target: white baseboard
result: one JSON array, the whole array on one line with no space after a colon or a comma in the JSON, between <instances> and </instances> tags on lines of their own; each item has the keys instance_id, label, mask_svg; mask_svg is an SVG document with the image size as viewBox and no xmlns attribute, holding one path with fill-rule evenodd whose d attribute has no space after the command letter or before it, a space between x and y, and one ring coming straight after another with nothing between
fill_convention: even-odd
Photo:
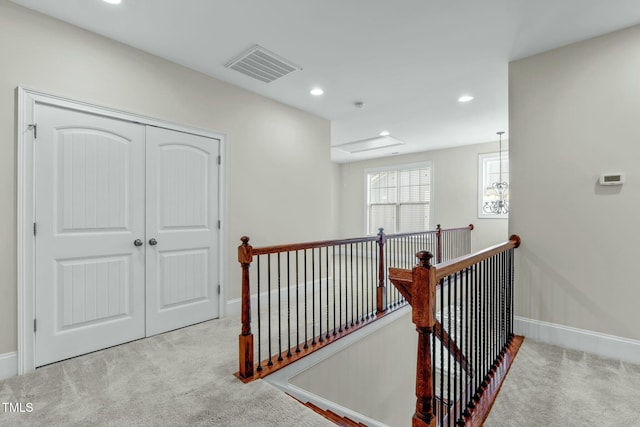
<instances>
[{"instance_id":1,"label":"white baseboard","mask_svg":"<svg viewBox=\"0 0 640 427\"><path fill-rule=\"evenodd\" d=\"M16 376L18 375L18 366L17 353L15 352L10 353L0 354L0 380L1 380Z\"/></svg>"},{"instance_id":2,"label":"white baseboard","mask_svg":"<svg viewBox=\"0 0 640 427\"><path fill-rule=\"evenodd\" d=\"M586 352L631 363L640 364L640 341L600 333L537 320L515 316L514 332L518 335L522 335L526 338L562 347Z\"/></svg>"}]
</instances>

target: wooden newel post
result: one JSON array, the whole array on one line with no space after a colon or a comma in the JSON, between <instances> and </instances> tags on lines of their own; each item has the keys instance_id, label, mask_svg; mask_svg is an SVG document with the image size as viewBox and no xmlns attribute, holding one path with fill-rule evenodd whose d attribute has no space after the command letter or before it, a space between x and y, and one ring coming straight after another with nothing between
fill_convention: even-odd
<instances>
[{"instance_id":1,"label":"wooden newel post","mask_svg":"<svg viewBox=\"0 0 640 427\"><path fill-rule=\"evenodd\" d=\"M249 270L252 260L252 247L249 243L249 237L244 236L241 238L242 244L238 248L238 261L241 265L242 271L242 288L241 301L242 311L241 315L242 329L239 339L239 376L244 379L251 378L254 374L254 365L253 356L254 358L253 336L251 329L250 283L250 277Z\"/></svg>"},{"instance_id":2,"label":"wooden newel post","mask_svg":"<svg viewBox=\"0 0 640 427\"><path fill-rule=\"evenodd\" d=\"M436 264L441 263L442 261L442 232L441 225L437 223L436 232L436 255L435 260Z\"/></svg>"},{"instance_id":3,"label":"wooden newel post","mask_svg":"<svg viewBox=\"0 0 640 427\"><path fill-rule=\"evenodd\" d=\"M387 302L387 298L385 284L385 261L384 248L386 241L386 236L383 228L379 228L378 239L377 243L379 247L378 266L378 274L377 297L377 313L382 313L386 310Z\"/></svg>"},{"instance_id":4,"label":"wooden newel post","mask_svg":"<svg viewBox=\"0 0 640 427\"><path fill-rule=\"evenodd\" d=\"M412 269L412 318L418 333L418 345L416 379L416 410L412 419L412 427L436 427L436 421L433 404L434 396L434 388L432 378L432 364L431 337L436 320L435 314L436 294L436 269L430 265L430 261L433 256L430 252L422 251L416 254L419 261L417 266Z\"/></svg>"}]
</instances>

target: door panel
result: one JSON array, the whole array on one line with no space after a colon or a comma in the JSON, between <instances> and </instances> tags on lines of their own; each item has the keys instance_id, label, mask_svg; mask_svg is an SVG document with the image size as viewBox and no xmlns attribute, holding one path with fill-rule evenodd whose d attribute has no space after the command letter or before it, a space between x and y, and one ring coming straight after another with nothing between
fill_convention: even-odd
<instances>
[{"instance_id":1,"label":"door panel","mask_svg":"<svg viewBox=\"0 0 640 427\"><path fill-rule=\"evenodd\" d=\"M57 107L37 104L35 113L38 123L38 137L35 142L35 196L37 233L35 242L36 272L36 316L38 323L36 338L36 367L44 364L144 337L144 263L145 247L134 247L133 240L144 237L144 176L145 126Z\"/></svg>"},{"instance_id":2,"label":"door panel","mask_svg":"<svg viewBox=\"0 0 640 427\"><path fill-rule=\"evenodd\" d=\"M178 305L205 300L208 295L208 275L207 261L209 257L209 250L205 249L177 251L165 251L160 253L159 258L160 263L159 267L160 279L159 288L161 292L159 296L159 309L164 310Z\"/></svg>"},{"instance_id":3,"label":"door panel","mask_svg":"<svg viewBox=\"0 0 640 427\"><path fill-rule=\"evenodd\" d=\"M152 127L147 127L147 218L146 227L147 241L155 238L158 244L147 246L146 264L147 284L146 316L147 320L147 336L219 317L219 300L217 291L218 261L218 164L219 140Z\"/></svg>"}]
</instances>

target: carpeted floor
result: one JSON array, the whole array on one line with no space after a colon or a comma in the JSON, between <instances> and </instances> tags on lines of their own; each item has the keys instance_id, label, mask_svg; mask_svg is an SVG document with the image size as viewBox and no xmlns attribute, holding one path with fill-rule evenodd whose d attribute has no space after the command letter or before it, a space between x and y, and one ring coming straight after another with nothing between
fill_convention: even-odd
<instances>
[{"instance_id":1,"label":"carpeted floor","mask_svg":"<svg viewBox=\"0 0 640 427\"><path fill-rule=\"evenodd\" d=\"M501 427L516 426L521 427L566 426L640 426L640 410L637 405L640 400L640 366L609 359L600 358L590 354L525 340L507 376L504 384L484 425L486 427Z\"/></svg>"},{"instance_id":2,"label":"carpeted floor","mask_svg":"<svg viewBox=\"0 0 640 427\"><path fill-rule=\"evenodd\" d=\"M33 373L0 382L0 426L330 426L334 425L263 381L243 384L230 374L237 370L237 335L240 323L237 316L204 323L43 367ZM525 340L484 426L640 426L640 411L635 407L640 398L640 366L597 357L587 354ZM3 403L13 403L32 404L32 412L11 413Z\"/></svg>"},{"instance_id":3,"label":"carpeted floor","mask_svg":"<svg viewBox=\"0 0 640 427\"><path fill-rule=\"evenodd\" d=\"M231 375L237 370L237 336L240 326L239 318L232 317L208 322L43 367L30 374L0 382L0 402L15 403L32 404L33 412L13 413L4 410L5 405L0 405L0 426L247 426L333 426L333 424L261 380L245 385Z\"/></svg>"}]
</instances>

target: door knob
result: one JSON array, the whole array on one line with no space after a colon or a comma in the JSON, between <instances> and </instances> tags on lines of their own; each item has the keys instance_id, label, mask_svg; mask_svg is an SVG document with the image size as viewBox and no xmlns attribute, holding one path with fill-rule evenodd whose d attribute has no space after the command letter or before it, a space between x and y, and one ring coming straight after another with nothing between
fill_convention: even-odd
<instances>
[{"instance_id":1,"label":"door knob","mask_svg":"<svg viewBox=\"0 0 640 427\"><path fill-rule=\"evenodd\" d=\"M137 246L141 246L143 245L143 241L141 239L137 239L134 241L134 245Z\"/></svg>"},{"instance_id":2,"label":"door knob","mask_svg":"<svg viewBox=\"0 0 640 427\"><path fill-rule=\"evenodd\" d=\"M158 244L157 240L155 238L151 238L149 241L149 244L153 246Z\"/></svg>"}]
</instances>

